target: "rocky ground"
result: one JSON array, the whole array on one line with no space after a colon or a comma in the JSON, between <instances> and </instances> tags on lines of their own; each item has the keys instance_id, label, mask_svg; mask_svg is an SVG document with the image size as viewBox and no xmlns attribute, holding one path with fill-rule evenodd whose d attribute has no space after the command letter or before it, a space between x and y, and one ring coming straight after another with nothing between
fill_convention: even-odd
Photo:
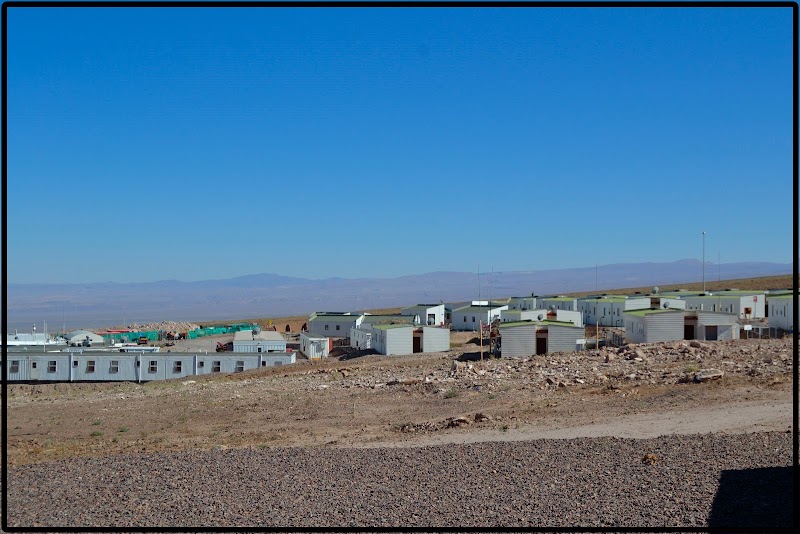
<instances>
[{"instance_id":1,"label":"rocky ground","mask_svg":"<svg viewBox=\"0 0 800 534\"><path fill-rule=\"evenodd\" d=\"M737 524L721 521L741 507L740 498L726 497L726 479L739 483L746 477L755 499L780 522L786 518L779 496L754 490L781 488L791 461L792 339L650 344L518 359L482 360L466 334L455 334L451 352L398 357L366 356L345 361L308 362L229 375L153 383L9 385L8 420L9 502L17 505L14 525L197 525L339 525L366 526L421 525L683 526ZM753 511L747 520L761 526L767 516Z\"/></svg>"}]
</instances>

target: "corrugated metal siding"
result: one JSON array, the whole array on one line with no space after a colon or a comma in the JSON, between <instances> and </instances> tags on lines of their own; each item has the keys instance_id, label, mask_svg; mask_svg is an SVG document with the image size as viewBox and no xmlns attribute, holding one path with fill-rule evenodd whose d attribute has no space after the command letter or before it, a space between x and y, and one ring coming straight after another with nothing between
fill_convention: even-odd
<instances>
[{"instance_id":1,"label":"corrugated metal siding","mask_svg":"<svg viewBox=\"0 0 800 534\"><path fill-rule=\"evenodd\" d=\"M683 312L678 311L674 312L655 313L645 316L646 342L660 342L678 340L682 340L684 336L684 316Z\"/></svg>"},{"instance_id":2,"label":"corrugated metal siding","mask_svg":"<svg viewBox=\"0 0 800 534\"><path fill-rule=\"evenodd\" d=\"M502 357L523 357L535 355L536 349L536 325L530 324L510 327L501 329L501 353Z\"/></svg>"},{"instance_id":3,"label":"corrugated metal siding","mask_svg":"<svg viewBox=\"0 0 800 534\"><path fill-rule=\"evenodd\" d=\"M624 316L625 322L625 340L630 343L642 343L646 341L646 325L644 317L629 315Z\"/></svg>"},{"instance_id":4,"label":"corrugated metal siding","mask_svg":"<svg viewBox=\"0 0 800 534\"><path fill-rule=\"evenodd\" d=\"M313 337L348 337L349 335L350 328L356 326L356 321L359 316L353 314L352 321L327 321L323 318L318 318L308 322L308 333ZM337 330L337 325L340 328ZM324 328L328 326L327 330Z\"/></svg>"},{"instance_id":5,"label":"corrugated metal siding","mask_svg":"<svg viewBox=\"0 0 800 534\"><path fill-rule=\"evenodd\" d=\"M580 327L549 325L547 326L548 334L547 349L548 353L557 352L576 352L577 340L584 337L584 329Z\"/></svg>"},{"instance_id":6,"label":"corrugated metal siding","mask_svg":"<svg viewBox=\"0 0 800 534\"><path fill-rule=\"evenodd\" d=\"M423 352L438 352L450 350L450 330L446 328L427 327L423 327L422 346Z\"/></svg>"},{"instance_id":7,"label":"corrugated metal siding","mask_svg":"<svg viewBox=\"0 0 800 534\"><path fill-rule=\"evenodd\" d=\"M396 328L388 329L384 331L386 335L385 350L384 354L389 355L396 355L413 354L413 328Z\"/></svg>"},{"instance_id":8,"label":"corrugated metal siding","mask_svg":"<svg viewBox=\"0 0 800 534\"><path fill-rule=\"evenodd\" d=\"M233 346L234 352L239 353L258 353L258 348L260 347L262 353L273 352L286 352L286 341L275 341L271 340L267 341L234 341Z\"/></svg>"}]
</instances>

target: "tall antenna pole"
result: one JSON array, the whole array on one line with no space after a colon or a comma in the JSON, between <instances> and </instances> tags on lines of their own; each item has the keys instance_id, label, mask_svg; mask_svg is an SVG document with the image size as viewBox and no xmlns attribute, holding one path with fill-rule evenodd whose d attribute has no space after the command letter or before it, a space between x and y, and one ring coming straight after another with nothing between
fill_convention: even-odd
<instances>
[{"instance_id":1,"label":"tall antenna pole","mask_svg":"<svg viewBox=\"0 0 800 534\"><path fill-rule=\"evenodd\" d=\"M480 360L483 361L483 354L482 331L482 316L483 315L479 314L479 328L480 350ZM480 269L478 265L478 289L479 295L478 304L479 310L481 309L480 298L481 298L480 287Z\"/></svg>"},{"instance_id":2,"label":"tall antenna pole","mask_svg":"<svg viewBox=\"0 0 800 534\"><path fill-rule=\"evenodd\" d=\"M721 268L720 257L720 253L718 250L718 283L722 282L721 281ZM720 289L722 288L717 288Z\"/></svg>"},{"instance_id":3,"label":"tall antenna pole","mask_svg":"<svg viewBox=\"0 0 800 534\"><path fill-rule=\"evenodd\" d=\"M705 281L705 237L706 233L704 230L702 233L702 274L703 290L704 294L706 290Z\"/></svg>"}]
</instances>

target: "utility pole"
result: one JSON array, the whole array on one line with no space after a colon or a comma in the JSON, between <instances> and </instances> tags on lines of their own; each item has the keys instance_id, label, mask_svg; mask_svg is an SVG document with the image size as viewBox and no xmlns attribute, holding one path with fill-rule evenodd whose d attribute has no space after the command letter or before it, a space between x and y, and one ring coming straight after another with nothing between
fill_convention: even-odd
<instances>
[{"instance_id":1,"label":"utility pole","mask_svg":"<svg viewBox=\"0 0 800 534\"><path fill-rule=\"evenodd\" d=\"M704 230L702 233L702 274L703 292L705 293L706 289L705 282L705 237L706 233Z\"/></svg>"}]
</instances>

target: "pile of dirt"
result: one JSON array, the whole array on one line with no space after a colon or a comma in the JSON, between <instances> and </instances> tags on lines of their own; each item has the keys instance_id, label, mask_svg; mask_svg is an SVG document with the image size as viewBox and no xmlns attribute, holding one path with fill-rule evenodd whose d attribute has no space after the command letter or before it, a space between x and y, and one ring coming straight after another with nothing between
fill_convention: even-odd
<instances>
[{"instance_id":1,"label":"pile of dirt","mask_svg":"<svg viewBox=\"0 0 800 534\"><path fill-rule=\"evenodd\" d=\"M187 322L163 321L158 323L154 323L138 324L136 323L122 327L136 331L154 331L177 332L186 332L199 329L201 327L196 324Z\"/></svg>"}]
</instances>

